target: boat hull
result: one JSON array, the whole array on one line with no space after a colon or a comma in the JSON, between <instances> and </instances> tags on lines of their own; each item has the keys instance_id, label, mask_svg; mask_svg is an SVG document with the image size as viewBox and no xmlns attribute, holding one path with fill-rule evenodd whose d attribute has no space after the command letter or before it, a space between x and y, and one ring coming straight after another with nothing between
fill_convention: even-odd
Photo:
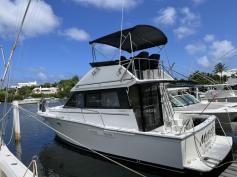
<instances>
[{"instance_id":1,"label":"boat hull","mask_svg":"<svg viewBox=\"0 0 237 177\"><path fill-rule=\"evenodd\" d=\"M99 127L95 125L72 121L64 118L55 117L48 114L44 113L40 114L51 127L56 130L57 136L67 142L76 146L80 146L87 149L109 154L124 159L129 159L138 163L149 164L153 164L153 166L161 166L181 170L186 169L201 172L208 172L212 170L211 166L206 166L201 160L197 160L197 151L195 151L195 146L193 134L188 134L184 136L180 135L172 135L172 136L156 132L157 131L146 133L147 132L127 131L120 129L115 129L112 127ZM229 152L232 144L231 138L218 136L211 138L210 141L215 141L215 145L210 149L208 144L210 143L207 137L212 137L215 129L214 119L212 118L195 133L195 137L200 140L201 140L204 135L206 140L201 143L199 140L199 150L202 154L206 150L205 156L214 158L221 162L222 162ZM219 151L222 153L215 153Z\"/></svg>"},{"instance_id":2,"label":"boat hull","mask_svg":"<svg viewBox=\"0 0 237 177\"><path fill-rule=\"evenodd\" d=\"M134 133L130 133L119 131L114 131L84 124L51 118L46 117L46 121L55 129L58 131L57 136L73 145L80 146L86 148L92 149L103 153L110 154L120 157L134 160L138 162L140 161L149 163L153 164L157 164L171 167L179 169L184 169L183 165L181 145L181 141L176 139L142 135Z\"/></svg>"}]
</instances>

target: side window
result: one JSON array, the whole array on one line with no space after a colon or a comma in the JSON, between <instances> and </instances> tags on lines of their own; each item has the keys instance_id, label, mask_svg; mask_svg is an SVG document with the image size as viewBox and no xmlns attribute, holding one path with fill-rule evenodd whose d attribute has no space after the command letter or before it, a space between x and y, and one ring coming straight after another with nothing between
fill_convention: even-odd
<instances>
[{"instance_id":1,"label":"side window","mask_svg":"<svg viewBox=\"0 0 237 177\"><path fill-rule=\"evenodd\" d=\"M107 92L102 92L101 95L101 106L104 108L119 108L120 106L118 96L116 91L105 91Z\"/></svg>"},{"instance_id":2,"label":"side window","mask_svg":"<svg viewBox=\"0 0 237 177\"><path fill-rule=\"evenodd\" d=\"M82 108L84 107L84 95L81 93L74 93L69 99L65 105L65 107L69 107Z\"/></svg>"},{"instance_id":3,"label":"side window","mask_svg":"<svg viewBox=\"0 0 237 177\"><path fill-rule=\"evenodd\" d=\"M93 108L97 108L101 107L101 96L99 92L96 92L92 93L87 93L86 96L86 106L89 107Z\"/></svg>"}]
</instances>

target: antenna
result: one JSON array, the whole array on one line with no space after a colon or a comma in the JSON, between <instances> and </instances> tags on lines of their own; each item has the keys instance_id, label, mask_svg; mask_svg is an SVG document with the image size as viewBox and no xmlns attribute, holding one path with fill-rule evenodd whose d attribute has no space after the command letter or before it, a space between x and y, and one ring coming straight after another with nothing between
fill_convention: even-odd
<instances>
[{"instance_id":1,"label":"antenna","mask_svg":"<svg viewBox=\"0 0 237 177\"><path fill-rule=\"evenodd\" d=\"M121 50L122 46L122 42L123 32L122 34L123 27L124 13L124 0L122 0L122 4L121 19L121 23L120 28L121 32L120 37L120 54L119 58L120 56L119 60L119 64L121 64L121 60L122 48Z\"/></svg>"}]
</instances>

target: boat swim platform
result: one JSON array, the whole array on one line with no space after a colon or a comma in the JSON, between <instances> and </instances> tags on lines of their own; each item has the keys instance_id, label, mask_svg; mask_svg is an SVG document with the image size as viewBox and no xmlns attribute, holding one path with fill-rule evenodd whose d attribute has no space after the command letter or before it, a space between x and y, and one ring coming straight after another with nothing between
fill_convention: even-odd
<instances>
[{"instance_id":1,"label":"boat swim platform","mask_svg":"<svg viewBox=\"0 0 237 177\"><path fill-rule=\"evenodd\" d=\"M237 177L237 163L233 163L227 167L219 176L220 177Z\"/></svg>"}]
</instances>

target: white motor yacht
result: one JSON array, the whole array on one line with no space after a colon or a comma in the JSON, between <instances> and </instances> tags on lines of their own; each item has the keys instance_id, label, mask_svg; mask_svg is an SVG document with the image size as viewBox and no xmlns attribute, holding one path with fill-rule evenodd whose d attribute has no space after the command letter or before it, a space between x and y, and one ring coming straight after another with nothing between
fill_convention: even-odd
<instances>
[{"instance_id":1,"label":"white motor yacht","mask_svg":"<svg viewBox=\"0 0 237 177\"><path fill-rule=\"evenodd\" d=\"M227 136L220 136L215 134L215 116L192 114L188 115L174 112L170 102L165 83L174 79L165 73L161 64L159 54L153 54L143 51L135 56L133 52L167 44L167 38L163 32L153 26L145 25L137 25L137 26L110 34L90 42L94 48L96 43L104 44L119 48L122 50L132 54L132 58L121 57L120 60L97 62L90 63L91 68L79 82L71 91L71 96L65 105L50 108L42 106L38 113L51 126L57 131L57 135L64 140L74 145L95 150L96 151L133 161L137 163L176 169L181 170L187 169L199 172L207 172L211 171L222 162L230 152L232 147L232 138ZM122 32L122 41L120 44L120 38Z\"/></svg>"},{"instance_id":2,"label":"white motor yacht","mask_svg":"<svg viewBox=\"0 0 237 177\"><path fill-rule=\"evenodd\" d=\"M217 124L220 129L219 122L220 121L222 126L227 132L231 132L233 130L231 129L236 129L237 115L237 103L231 102L217 102L213 101L211 102L205 101L201 101L197 98L189 93L189 91L193 89L191 89L187 87L181 87L177 88L168 88L169 96L170 96L170 100L175 111L175 112L189 114L203 114L214 115L220 120L216 122L218 123ZM219 130L223 133L221 129Z\"/></svg>"},{"instance_id":3,"label":"white motor yacht","mask_svg":"<svg viewBox=\"0 0 237 177\"><path fill-rule=\"evenodd\" d=\"M206 100L214 102L237 102L237 90L233 90L231 86L232 85L226 84L216 84L214 85L207 85L197 86L197 90L205 90L205 92L202 92L198 91L201 97L202 95L202 100Z\"/></svg>"}]
</instances>

